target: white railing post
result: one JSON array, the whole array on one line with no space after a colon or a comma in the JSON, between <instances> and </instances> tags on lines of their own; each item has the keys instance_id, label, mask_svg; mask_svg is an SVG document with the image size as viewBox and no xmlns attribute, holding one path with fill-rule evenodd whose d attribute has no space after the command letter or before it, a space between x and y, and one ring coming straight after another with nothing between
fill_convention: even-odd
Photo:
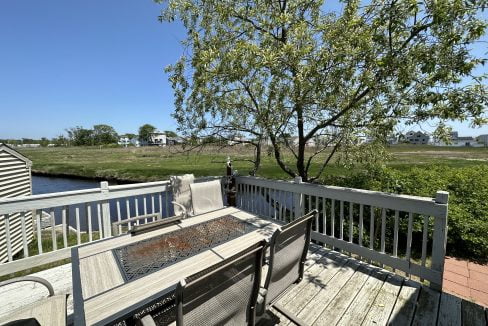
<instances>
[{"instance_id":1,"label":"white railing post","mask_svg":"<svg viewBox=\"0 0 488 326\"><path fill-rule=\"evenodd\" d=\"M103 229L103 238L107 238L112 236L111 222L109 200L105 200L101 202L102 221ZM108 181L102 181L100 185L101 185L101 193L106 195L109 191ZM99 232L102 232L102 230L99 230Z\"/></svg>"},{"instance_id":2,"label":"white railing post","mask_svg":"<svg viewBox=\"0 0 488 326\"><path fill-rule=\"evenodd\" d=\"M293 194L294 198L294 210L295 210L294 214L295 219L303 215L303 203L304 205L303 198L303 194L299 193L295 193ZM301 176L296 176L294 179L294 183L296 184L300 184L302 183L302 179Z\"/></svg>"},{"instance_id":3,"label":"white railing post","mask_svg":"<svg viewBox=\"0 0 488 326\"><path fill-rule=\"evenodd\" d=\"M447 224L448 210L448 201L449 193L444 191L437 191L435 199L435 203L444 206L442 213L438 216L434 216L433 242L432 247L432 269L441 273L440 284L435 283L431 282L431 287L437 290L442 290L442 283L444 266L444 262L446 251L447 236L448 230Z\"/></svg>"}]
</instances>

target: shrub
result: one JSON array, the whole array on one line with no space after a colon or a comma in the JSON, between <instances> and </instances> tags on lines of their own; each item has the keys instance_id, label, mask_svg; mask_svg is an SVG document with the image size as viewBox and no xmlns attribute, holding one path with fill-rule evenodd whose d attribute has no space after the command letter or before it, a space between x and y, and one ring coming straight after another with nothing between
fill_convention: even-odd
<instances>
[{"instance_id":1,"label":"shrub","mask_svg":"<svg viewBox=\"0 0 488 326\"><path fill-rule=\"evenodd\" d=\"M448 231L448 243L447 254L480 260L487 260L488 256L488 165L483 165L458 168L436 165L397 169L390 168L379 168L356 172L346 176L328 176L322 181L326 184L413 195L433 197L438 190L449 191ZM421 230L421 220L416 220L414 230Z\"/></svg>"}]
</instances>

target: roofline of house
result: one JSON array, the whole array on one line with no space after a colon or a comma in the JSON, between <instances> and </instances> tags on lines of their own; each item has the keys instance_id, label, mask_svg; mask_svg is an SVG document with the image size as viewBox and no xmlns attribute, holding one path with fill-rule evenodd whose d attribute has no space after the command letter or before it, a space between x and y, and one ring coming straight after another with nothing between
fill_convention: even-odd
<instances>
[{"instance_id":1,"label":"roofline of house","mask_svg":"<svg viewBox=\"0 0 488 326\"><path fill-rule=\"evenodd\" d=\"M0 150L4 150L10 154L25 162L26 162L27 166L30 167L32 166L32 161L28 158L17 151L11 147L6 144L2 143L0 143Z\"/></svg>"}]
</instances>

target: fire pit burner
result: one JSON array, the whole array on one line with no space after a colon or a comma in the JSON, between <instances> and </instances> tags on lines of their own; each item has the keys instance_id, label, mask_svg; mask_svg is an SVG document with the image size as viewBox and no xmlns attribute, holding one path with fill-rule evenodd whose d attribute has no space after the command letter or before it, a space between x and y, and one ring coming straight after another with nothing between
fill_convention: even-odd
<instances>
[{"instance_id":1,"label":"fire pit burner","mask_svg":"<svg viewBox=\"0 0 488 326\"><path fill-rule=\"evenodd\" d=\"M231 215L227 215L222 217L163 234L159 236L134 243L113 250L125 279L130 281L161 269L213 247L214 247L257 229L256 227Z\"/></svg>"}]
</instances>

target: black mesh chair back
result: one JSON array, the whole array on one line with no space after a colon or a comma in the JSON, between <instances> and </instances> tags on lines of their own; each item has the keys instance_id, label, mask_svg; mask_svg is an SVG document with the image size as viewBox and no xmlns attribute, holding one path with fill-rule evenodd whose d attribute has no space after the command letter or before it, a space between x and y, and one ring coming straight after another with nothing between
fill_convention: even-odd
<instances>
[{"instance_id":1,"label":"black mesh chair back","mask_svg":"<svg viewBox=\"0 0 488 326\"><path fill-rule=\"evenodd\" d=\"M293 284L300 281L303 277L305 260L309 246L311 235L312 222L318 211L314 210L303 216L275 231L270 243L270 255L268 272L265 284L265 288L267 291L265 305L271 304Z\"/></svg>"},{"instance_id":2,"label":"black mesh chair back","mask_svg":"<svg viewBox=\"0 0 488 326\"><path fill-rule=\"evenodd\" d=\"M256 304L259 291L263 254L266 242L262 241L208 269L187 278L179 284L176 291L177 309L177 325L254 325Z\"/></svg>"}]
</instances>

